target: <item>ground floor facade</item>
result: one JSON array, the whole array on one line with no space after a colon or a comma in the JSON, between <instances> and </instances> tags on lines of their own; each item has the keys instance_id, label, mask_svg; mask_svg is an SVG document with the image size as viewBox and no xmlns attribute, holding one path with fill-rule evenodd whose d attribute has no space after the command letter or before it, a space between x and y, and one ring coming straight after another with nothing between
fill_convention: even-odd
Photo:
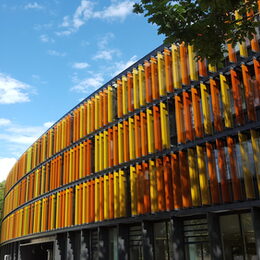
<instances>
[{"instance_id":1,"label":"ground floor facade","mask_svg":"<svg viewBox=\"0 0 260 260\"><path fill-rule=\"evenodd\" d=\"M104 259L119 260L123 259L138 260L148 259L161 260L175 259L182 260L207 260L211 259L226 260L238 259L253 260L260 259L260 208L255 201L251 201L198 209L190 209L179 211L158 213L129 218L124 218L113 221L106 221L99 224L85 225L76 226L62 230L47 232L40 234L31 236L2 245L1 250L1 259L8 260L12 259L16 260L31 260L36 259L40 260L91 259L95 260L100 259Z\"/></svg>"}]
</instances>

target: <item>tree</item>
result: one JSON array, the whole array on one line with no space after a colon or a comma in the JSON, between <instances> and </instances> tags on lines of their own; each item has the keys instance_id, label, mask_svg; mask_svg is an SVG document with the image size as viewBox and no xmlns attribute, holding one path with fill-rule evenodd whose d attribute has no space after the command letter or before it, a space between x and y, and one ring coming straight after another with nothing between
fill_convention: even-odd
<instances>
[{"instance_id":1,"label":"tree","mask_svg":"<svg viewBox=\"0 0 260 260\"><path fill-rule=\"evenodd\" d=\"M5 185L5 181L4 181L0 183L0 223L2 219L3 204L4 202L4 193Z\"/></svg>"},{"instance_id":2,"label":"tree","mask_svg":"<svg viewBox=\"0 0 260 260\"><path fill-rule=\"evenodd\" d=\"M258 0L178 0L174 1L170 0L142 0L134 5L134 13L144 13L145 17L148 17L148 22L158 25L158 33L166 35L165 43L180 43L184 42L193 46L197 54L197 58L206 59L214 65L223 59L223 56L226 51L226 42L234 45L239 42L243 42L245 38L252 39L256 33L255 28L259 25L258 18Z\"/></svg>"}]
</instances>

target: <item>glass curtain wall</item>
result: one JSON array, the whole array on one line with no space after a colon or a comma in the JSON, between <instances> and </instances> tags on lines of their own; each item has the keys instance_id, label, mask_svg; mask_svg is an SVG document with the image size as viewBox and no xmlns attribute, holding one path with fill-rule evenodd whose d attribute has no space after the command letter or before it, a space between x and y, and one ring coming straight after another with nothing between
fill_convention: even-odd
<instances>
[{"instance_id":1,"label":"glass curtain wall","mask_svg":"<svg viewBox=\"0 0 260 260\"><path fill-rule=\"evenodd\" d=\"M172 223L169 221L165 222L162 222L154 223L154 244L155 256L155 260L168 260L173 259L173 251L172 244L173 246L172 237L172 231L173 233L172 227Z\"/></svg>"},{"instance_id":2,"label":"glass curtain wall","mask_svg":"<svg viewBox=\"0 0 260 260\"><path fill-rule=\"evenodd\" d=\"M243 214L236 214L230 215L220 216L220 221L222 241L223 246L224 260L257 260L257 257L255 241L255 235L251 215L250 213L245 213Z\"/></svg>"}]
</instances>

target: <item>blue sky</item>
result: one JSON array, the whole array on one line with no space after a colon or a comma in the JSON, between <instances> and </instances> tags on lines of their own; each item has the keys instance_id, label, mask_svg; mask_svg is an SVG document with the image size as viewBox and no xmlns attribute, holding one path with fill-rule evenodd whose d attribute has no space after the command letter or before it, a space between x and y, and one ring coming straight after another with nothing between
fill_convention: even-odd
<instances>
[{"instance_id":1,"label":"blue sky","mask_svg":"<svg viewBox=\"0 0 260 260\"><path fill-rule=\"evenodd\" d=\"M157 35L156 27L148 23L142 15L136 15L131 12L133 1L105 0L96 1L84 0L40 0L36 1L18 0L0 0L0 30L1 34L0 47L0 181L4 179L8 170L15 161L40 135L69 110L86 97L113 77L162 43L163 37Z\"/></svg>"}]
</instances>

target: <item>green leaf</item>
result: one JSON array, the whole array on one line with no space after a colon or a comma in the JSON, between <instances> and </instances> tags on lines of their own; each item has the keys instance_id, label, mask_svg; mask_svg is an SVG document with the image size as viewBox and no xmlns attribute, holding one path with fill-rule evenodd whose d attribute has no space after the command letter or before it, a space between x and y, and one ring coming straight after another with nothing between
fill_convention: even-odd
<instances>
[{"instance_id":1,"label":"green leaf","mask_svg":"<svg viewBox=\"0 0 260 260\"><path fill-rule=\"evenodd\" d=\"M185 42L193 45L197 55L203 58L207 58L210 63L220 63L226 50L225 46L226 42L234 44L244 41L245 38L252 39L256 28L259 24L256 19L249 18L246 14L253 11L257 12L258 8L256 0L227 0L179 0L175 1L165 0L143 0L133 6L136 13L143 13L147 17L149 22L158 25L158 34L164 34L166 43L174 42L178 43ZM243 16L239 22L234 20L234 14L236 10Z\"/></svg>"}]
</instances>

